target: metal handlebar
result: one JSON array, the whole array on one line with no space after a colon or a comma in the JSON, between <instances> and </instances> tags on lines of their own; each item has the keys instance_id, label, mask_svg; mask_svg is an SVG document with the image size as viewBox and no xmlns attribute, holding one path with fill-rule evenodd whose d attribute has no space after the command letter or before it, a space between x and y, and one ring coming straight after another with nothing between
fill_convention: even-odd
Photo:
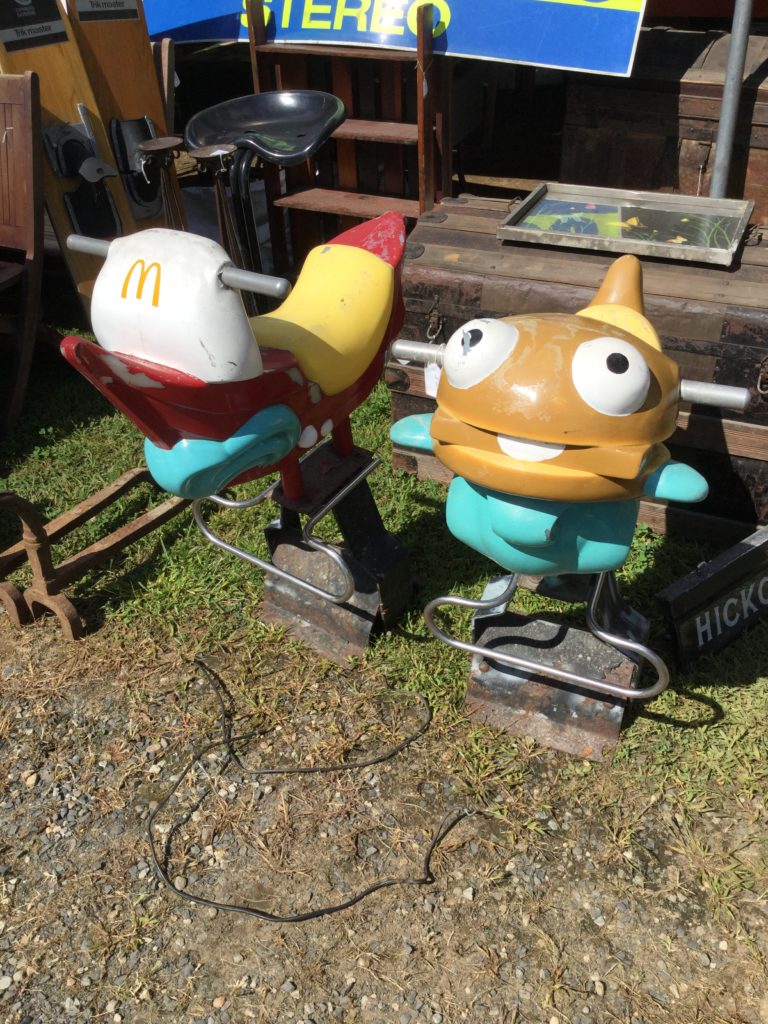
<instances>
[{"instance_id":1,"label":"metal handlebar","mask_svg":"<svg viewBox=\"0 0 768 1024\"><path fill-rule=\"evenodd\" d=\"M445 348L445 344L437 345L405 339L397 339L390 345L390 353L393 358L406 360L425 365L435 363L442 368Z\"/></svg>"},{"instance_id":2,"label":"metal handlebar","mask_svg":"<svg viewBox=\"0 0 768 1024\"><path fill-rule=\"evenodd\" d=\"M742 412L749 408L754 396L750 390L746 388L701 381L683 379L680 383L680 400L688 402ZM423 365L434 364L442 367L444 360L445 344L436 345L404 339L396 339L389 348L392 358L406 360Z\"/></svg>"},{"instance_id":3,"label":"metal handlebar","mask_svg":"<svg viewBox=\"0 0 768 1024\"><path fill-rule=\"evenodd\" d=\"M226 263L218 270L218 278L225 287L262 295L277 299L284 299L291 290L291 284L287 279L240 269L230 263ZM66 241L67 248L73 251L103 258L107 257L111 242L104 240L76 234L70 234Z\"/></svg>"},{"instance_id":4,"label":"metal handlebar","mask_svg":"<svg viewBox=\"0 0 768 1024\"><path fill-rule=\"evenodd\" d=\"M287 279L245 270L237 267L232 264L225 264L218 273L219 279L226 287L263 295L277 299L284 299L291 290L291 284Z\"/></svg>"},{"instance_id":5,"label":"metal handlebar","mask_svg":"<svg viewBox=\"0 0 768 1024\"><path fill-rule=\"evenodd\" d=\"M70 234L66 240L66 246L69 250L99 257L106 258L109 250L110 242L105 240L74 234Z\"/></svg>"},{"instance_id":6,"label":"metal handlebar","mask_svg":"<svg viewBox=\"0 0 768 1024\"><path fill-rule=\"evenodd\" d=\"M680 383L680 399L687 402L743 412L749 407L753 399L753 395L748 388L684 379Z\"/></svg>"}]
</instances>

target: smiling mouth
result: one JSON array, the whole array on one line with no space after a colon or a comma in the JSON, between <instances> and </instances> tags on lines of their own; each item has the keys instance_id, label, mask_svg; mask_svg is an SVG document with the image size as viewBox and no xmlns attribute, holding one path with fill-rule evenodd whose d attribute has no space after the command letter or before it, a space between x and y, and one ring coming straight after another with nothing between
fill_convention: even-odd
<instances>
[{"instance_id":1,"label":"smiling mouth","mask_svg":"<svg viewBox=\"0 0 768 1024\"><path fill-rule=\"evenodd\" d=\"M542 462L556 458L563 453L565 446L546 442L536 442L521 438L507 435L498 434L498 446L503 453L513 459L530 462Z\"/></svg>"}]
</instances>

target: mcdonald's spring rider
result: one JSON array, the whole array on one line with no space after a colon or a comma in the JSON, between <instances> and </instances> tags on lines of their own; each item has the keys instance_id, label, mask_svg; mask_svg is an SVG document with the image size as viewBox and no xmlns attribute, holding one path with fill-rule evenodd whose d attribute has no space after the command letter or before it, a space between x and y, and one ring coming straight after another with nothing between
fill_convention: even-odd
<instances>
[{"instance_id":1,"label":"mcdonald's spring rider","mask_svg":"<svg viewBox=\"0 0 768 1024\"><path fill-rule=\"evenodd\" d=\"M393 425L392 437L398 444L431 452L455 474L448 492L446 518L450 533L512 574L490 584L480 602L441 596L428 604L424 616L433 635L474 655L469 700L481 716L581 754L597 755L617 731L625 700L651 698L666 688L670 676L662 660L645 645L648 622L620 599L613 574L626 560L636 525L641 495L693 503L707 496L707 483L696 470L672 460L663 442L674 431L682 392L677 364L663 354L657 334L643 312L641 265L634 256L623 256L612 265L590 306L573 315L551 314L472 320L454 333L443 347L397 341L393 355L442 363L435 414L406 417ZM567 594L571 573L592 578L587 618L591 634L504 613L522 577L544 578L549 595ZM476 608L474 644L449 636L435 623L434 612L441 604ZM643 689L632 684L638 658L652 665L658 678ZM514 645L529 647L530 657L511 652Z\"/></svg>"},{"instance_id":2,"label":"mcdonald's spring rider","mask_svg":"<svg viewBox=\"0 0 768 1024\"><path fill-rule=\"evenodd\" d=\"M71 336L62 342L63 355L144 433L147 465L160 487L192 501L195 521L211 542L265 570L271 605L266 617L295 625L304 612L312 619L307 628L317 638L318 616L352 617L355 627L321 647L339 659L360 650L375 618L393 616L408 596L403 580L404 553L384 528L364 479L379 462L353 444L349 416L370 392L381 374L385 352L403 320L399 270L405 239L403 219L393 212L354 228L309 252L294 288L274 311L248 319L238 288L280 297L290 291L289 282L233 268L225 250L209 238L157 228L107 242L73 236L69 246L107 257L92 291L92 323L98 344ZM266 530L271 557L268 561L228 544L209 529L201 510L203 498L236 508L251 508L269 496L280 505L280 518ZM245 501L219 495L225 488L279 471L280 483ZM346 541L344 551L313 536L314 525L332 509ZM330 602L336 610L319 611ZM299 515L309 517L302 529Z\"/></svg>"}]
</instances>

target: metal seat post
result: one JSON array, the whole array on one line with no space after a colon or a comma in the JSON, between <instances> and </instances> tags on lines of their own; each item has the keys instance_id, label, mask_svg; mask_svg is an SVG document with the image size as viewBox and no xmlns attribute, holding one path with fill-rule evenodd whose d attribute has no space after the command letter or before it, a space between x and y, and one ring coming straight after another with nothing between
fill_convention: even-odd
<instances>
[{"instance_id":1,"label":"metal seat post","mask_svg":"<svg viewBox=\"0 0 768 1024\"><path fill-rule=\"evenodd\" d=\"M240 97L220 103L197 113L187 125L185 138L188 150L198 150L205 147L233 145L237 151L230 167L231 197L235 222L239 235L244 269L260 271L261 264L256 223L251 202L250 183L252 167L256 161L281 167L297 166L312 157L345 118L344 105L336 96L316 90L281 90Z\"/></svg>"},{"instance_id":2,"label":"metal seat post","mask_svg":"<svg viewBox=\"0 0 768 1024\"><path fill-rule=\"evenodd\" d=\"M352 573L338 547L315 536L313 532L317 524L380 465L380 459L374 458L333 494L319 505L304 525L301 535L301 541L314 551L321 553L331 560L342 576L343 584L341 591L327 590L277 566L272 560L268 561L227 542L212 531L203 517L202 508L203 499L193 502L193 513L195 521L202 533L211 543L261 569L266 573L287 582L316 597L338 604L348 601L355 589L355 581ZM211 495L209 500L223 507L243 510L255 507L274 495L275 487L274 483L253 498L240 501L226 498L220 495Z\"/></svg>"}]
</instances>

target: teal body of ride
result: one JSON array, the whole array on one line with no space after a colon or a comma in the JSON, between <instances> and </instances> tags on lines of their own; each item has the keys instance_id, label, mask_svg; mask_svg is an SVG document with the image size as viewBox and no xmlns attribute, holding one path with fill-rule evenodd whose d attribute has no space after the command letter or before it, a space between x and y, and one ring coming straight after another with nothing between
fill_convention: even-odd
<instances>
[{"instance_id":1,"label":"teal body of ride","mask_svg":"<svg viewBox=\"0 0 768 1024\"><path fill-rule=\"evenodd\" d=\"M544 576L611 571L620 567L628 556L638 517L639 499L594 502L552 501L505 493L480 486L455 475L449 489L446 507L446 519L449 530L458 539L510 572ZM683 463L669 462L645 480L644 494L668 500L699 501L707 494L707 481L696 471ZM405 417L393 425L390 434L396 444L431 452L433 447L430 431L431 414Z\"/></svg>"}]
</instances>

